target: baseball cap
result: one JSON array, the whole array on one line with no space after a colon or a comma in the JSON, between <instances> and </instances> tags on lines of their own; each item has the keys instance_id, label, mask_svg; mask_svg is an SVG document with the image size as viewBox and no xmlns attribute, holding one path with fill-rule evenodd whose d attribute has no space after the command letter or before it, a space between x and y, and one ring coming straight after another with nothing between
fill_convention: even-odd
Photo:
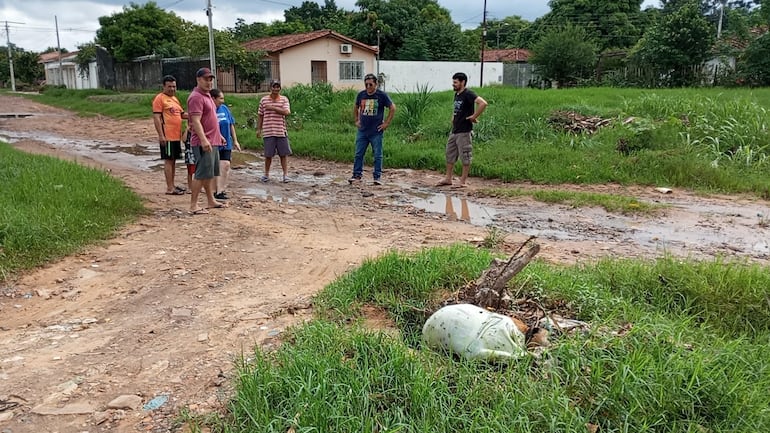
<instances>
[{"instance_id":1,"label":"baseball cap","mask_svg":"<svg viewBox=\"0 0 770 433\"><path fill-rule=\"evenodd\" d=\"M213 77L215 76L211 71L209 68L204 68L197 69L196 76L197 77Z\"/></svg>"},{"instance_id":2,"label":"baseball cap","mask_svg":"<svg viewBox=\"0 0 770 433\"><path fill-rule=\"evenodd\" d=\"M276 86L281 87L281 83L280 80L274 79L270 81L270 87L272 87Z\"/></svg>"}]
</instances>

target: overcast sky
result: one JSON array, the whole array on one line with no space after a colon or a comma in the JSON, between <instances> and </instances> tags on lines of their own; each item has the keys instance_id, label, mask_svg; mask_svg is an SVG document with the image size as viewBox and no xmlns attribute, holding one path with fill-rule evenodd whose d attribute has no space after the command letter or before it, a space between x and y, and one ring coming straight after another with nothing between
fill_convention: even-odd
<instances>
[{"instance_id":1,"label":"overcast sky","mask_svg":"<svg viewBox=\"0 0 770 433\"><path fill-rule=\"evenodd\" d=\"M111 15L122 10L124 4L129 4L131 0L107 0L95 1L73 0L0 0L0 25L1 45L5 46L7 41L6 22L8 26L11 43L29 51L42 51L49 47L57 47L55 20L58 20L60 46L74 52L78 44L94 41L95 31L99 28L98 17ZM213 26L218 29L233 28L236 18L242 18L247 22L269 22L283 19L283 11L292 6L300 6L303 0L211 0L213 7ZM487 0L487 18L500 19L513 15L518 15L528 20L533 20L549 11L548 0ZM459 23L465 28L474 28L482 21L484 0L438 0L439 4L449 10L455 23ZM208 24L205 12L206 0L156 0L159 6L175 13L184 19L204 25ZM348 10L356 10L355 0L336 0L337 7ZM660 5L657 0L645 0L643 7ZM133 0L139 4L145 4L144 0ZM323 0L315 0L319 4L323 5Z\"/></svg>"}]
</instances>

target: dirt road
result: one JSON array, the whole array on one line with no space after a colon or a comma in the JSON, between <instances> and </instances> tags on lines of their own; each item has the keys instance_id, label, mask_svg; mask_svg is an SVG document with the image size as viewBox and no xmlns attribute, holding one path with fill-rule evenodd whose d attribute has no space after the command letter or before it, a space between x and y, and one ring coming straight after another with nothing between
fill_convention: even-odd
<instances>
[{"instance_id":1,"label":"dirt road","mask_svg":"<svg viewBox=\"0 0 770 433\"><path fill-rule=\"evenodd\" d=\"M188 215L189 197L165 195L152 120L120 121L104 118L84 118L13 96L0 95L0 137L22 150L64 158L113 173L143 198L152 214L119 231L114 239L0 285L0 433L176 431L171 421L182 406L197 412L213 411L226 399L234 358L250 356L253 346L275 346L283 328L310 317L311 295L364 260L392 249L409 251L457 242L479 243L487 234L487 224L510 232L505 245L511 248L531 234L539 235L543 259L564 263L610 257L654 257L664 252L697 258L724 255L767 263L770 258L767 202L729 197L703 197L680 191L665 195L643 188L565 186L560 188L618 193L672 205L664 214L653 217L611 215L601 210L542 204L525 198L504 202L475 196L475 190L500 183L475 179L467 190L434 188L440 173L387 169L385 186L348 186L350 166L296 158L290 161L292 183L258 183L262 161L255 153L234 172L230 208L213 210L209 215ZM181 163L177 183L184 184Z\"/></svg>"}]
</instances>

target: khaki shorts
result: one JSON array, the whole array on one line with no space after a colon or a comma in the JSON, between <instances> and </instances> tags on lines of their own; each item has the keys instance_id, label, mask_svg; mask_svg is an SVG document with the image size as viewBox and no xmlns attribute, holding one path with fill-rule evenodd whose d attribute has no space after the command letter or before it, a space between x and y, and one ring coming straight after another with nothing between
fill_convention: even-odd
<instances>
[{"instance_id":1,"label":"khaki shorts","mask_svg":"<svg viewBox=\"0 0 770 433\"><path fill-rule=\"evenodd\" d=\"M454 164L459 158L463 165L470 165L472 160L472 147L471 132L465 132L463 133L456 133L450 134L447 142L445 154L447 163Z\"/></svg>"}]
</instances>

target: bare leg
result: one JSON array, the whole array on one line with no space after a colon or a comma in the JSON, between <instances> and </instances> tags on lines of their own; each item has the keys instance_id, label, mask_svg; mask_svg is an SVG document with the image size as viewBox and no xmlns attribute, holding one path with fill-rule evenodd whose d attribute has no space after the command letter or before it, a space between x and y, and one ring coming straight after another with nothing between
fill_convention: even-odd
<instances>
[{"instance_id":1,"label":"bare leg","mask_svg":"<svg viewBox=\"0 0 770 433\"><path fill-rule=\"evenodd\" d=\"M226 207L223 203L217 201L214 196L215 179L206 179L202 181L203 187L205 191L208 205L209 208L214 207Z\"/></svg>"},{"instance_id":2,"label":"bare leg","mask_svg":"<svg viewBox=\"0 0 770 433\"><path fill-rule=\"evenodd\" d=\"M164 173L166 184L166 193L174 193L175 189L174 179L175 171L175 161L172 159L164 160Z\"/></svg>"},{"instance_id":3,"label":"bare leg","mask_svg":"<svg viewBox=\"0 0 770 433\"><path fill-rule=\"evenodd\" d=\"M190 210L193 212L200 210L198 206L198 199L201 189L203 185L203 181L196 179L193 177L191 181L191 203Z\"/></svg>"},{"instance_id":4,"label":"bare leg","mask_svg":"<svg viewBox=\"0 0 770 433\"><path fill-rule=\"evenodd\" d=\"M460 185L466 185L467 178L469 174L470 164L463 164L462 168L462 172L460 180Z\"/></svg>"},{"instance_id":5,"label":"bare leg","mask_svg":"<svg viewBox=\"0 0 770 433\"><path fill-rule=\"evenodd\" d=\"M446 166L446 174L445 179L444 179L438 183L438 186L448 185L452 185L453 173L454 167L454 163L447 163Z\"/></svg>"},{"instance_id":6,"label":"bare leg","mask_svg":"<svg viewBox=\"0 0 770 433\"><path fill-rule=\"evenodd\" d=\"M217 191L224 192L227 188L227 186L230 182L230 161L219 161L219 171L221 172L219 178L223 183L217 187Z\"/></svg>"},{"instance_id":7,"label":"bare leg","mask_svg":"<svg viewBox=\"0 0 770 433\"><path fill-rule=\"evenodd\" d=\"M288 176L288 169L287 156L279 156L280 162L282 168L283 174L284 177Z\"/></svg>"},{"instance_id":8,"label":"bare leg","mask_svg":"<svg viewBox=\"0 0 770 433\"><path fill-rule=\"evenodd\" d=\"M265 166L264 175L265 177L269 177L269 173L271 165L272 159L272 157L265 157L265 161L264 166Z\"/></svg>"},{"instance_id":9,"label":"bare leg","mask_svg":"<svg viewBox=\"0 0 770 433\"><path fill-rule=\"evenodd\" d=\"M226 190L229 180L230 165L230 161L224 160L220 160L220 176L217 177L216 192L223 192Z\"/></svg>"}]
</instances>

